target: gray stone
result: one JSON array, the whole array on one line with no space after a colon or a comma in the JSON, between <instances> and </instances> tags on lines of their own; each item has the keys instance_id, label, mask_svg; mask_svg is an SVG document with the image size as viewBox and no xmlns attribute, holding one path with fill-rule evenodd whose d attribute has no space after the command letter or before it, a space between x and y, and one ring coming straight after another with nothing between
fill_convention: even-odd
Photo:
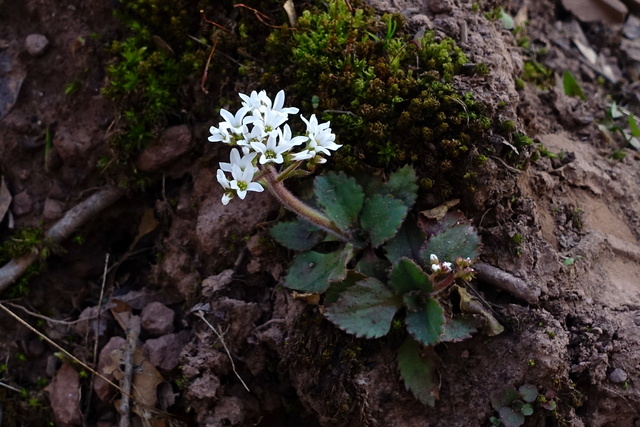
<instances>
[{"instance_id":1,"label":"gray stone","mask_svg":"<svg viewBox=\"0 0 640 427\"><path fill-rule=\"evenodd\" d=\"M186 125L180 125L171 127L165 130L159 139L155 141L141 153L136 162L136 167L141 170L147 172L156 170L173 161L189 150L192 137L192 130Z\"/></svg>"},{"instance_id":2,"label":"gray stone","mask_svg":"<svg viewBox=\"0 0 640 427\"><path fill-rule=\"evenodd\" d=\"M619 368L615 368L608 376L608 379L614 383L624 383L628 378L628 374L623 370Z\"/></svg>"},{"instance_id":3,"label":"gray stone","mask_svg":"<svg viewBox=\"0 0 640 427\"><path fill-rule=\"evenodd\" d=\"M49 198L45 200L43 215L44 219L49 221L58 219L62 217L64 211L63 204L59 201Z\"/></svg>"},{"instance_id":4,"label":"gray stone","mask_svg":"<svg viewBox=\"0 0 640 427\"><path fill-rule=\"evenodd\" d=\"M175 315L174 311L163 304L159 302L153 302L144 307L141 314L141 325L148 333L158 336L167 334L173 332L173 324Z\"/></svg>"},{"instance_id":5,"label":"gray stone","mask_svg":"<svg viewBox=\"0 0 640 427\"><path fill-rule=\"evenodd\" d=\"M49 41L44 35L38 34L32 34L27 36L25 42L25 47L27 51L30 55L35 57L43 55L49 45Z\"/></svg>"},{"instance_id":6,"label":"gray stone","mask_svg":"<svg viewBox=\"0 0 640 427\"><path fill-rule=\"evenodd\" d=\"M143 346L143 352L148 361L159 369L166 371L170 371L177 367L179 363L181 353L184 345L178 334L168 334L155 339L148 339Z\"/></svg>"},{"instance_id":7,"label":"gray stone","mask_svg":"<svg viewBox=\"0 0 640 427\"><path fill-rule=\"evenodd\" d=\"M33 207L33 203L31 198L26 191L22 191L13 197L12 206L12 210L15 215L19 216L27 214L31 211Z\"/></svg>"}]
</instances>

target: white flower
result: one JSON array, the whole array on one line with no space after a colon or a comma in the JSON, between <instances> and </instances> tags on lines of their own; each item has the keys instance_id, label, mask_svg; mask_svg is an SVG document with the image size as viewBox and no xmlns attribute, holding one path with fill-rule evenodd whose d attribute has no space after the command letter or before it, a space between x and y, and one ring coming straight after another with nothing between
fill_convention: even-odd
<instances>
[{"instance_id":1,"label":"white flower","mask_svg":"<svg viewBox=\"0 0 640 427\"><path fill-rule=\"evenodd\" d=\"M319 152L326 155L331 155L330 150L336 150L342 146L335 143L335 134L331 133L330 122L327 122L319 124L315 114L312 114L309 120L305 119L302 115L301 118L307 125L307 137L309 138L306 148L317 153Z\"/></svg>"},{"instance_id":2,"label":"white flower","mask_svg":"<svg viewBox=\"0 0 640 427\"><path fill-rule=\"evenodd\" d=\"M244 126L243 135L243 139L238 141L238 145L243 146L249 146L253 142L260 142L264 140L268 136L264 130L264 125L262 121L257 121L252 124L252 128L250 132L247 125Z\"/></svg>"},{"instance_id":3,"label":"white flower","mask_svg":"<svg viewBox=\"0 0 640 427\"><path fill-rule=\"evenodd\" d=\"M269 106L271 105L271 101L266 94L266 91L262 90L259 94L255 90L251 92L250 96L243 94L238 94L243 101L243 106L248 107L251 111L258 110L262 112L266 111L267 107L267 101Z\"/></svg>"},{"instance_id":4,"label":"white flower","mask_svg":"<svg viewBox=\"0 0 640 427\"><path fill-rule=\"evenodd\" d=\"M232 164L232 173L233 179L230 183L230 187L234 190L240 199L244 199L248 191L262 192L264 189L260 184L252 181L254 174L259 170L252 166L243 170L236 164Z\"/></svg>"},{"instance_id":5,"label":"white flower","mask_svg":"<svg viewBox=\"0 0 640 427\"><path fill-rule=\"evenodd\" d=\"M233 135L229 131L229 129L225 121L219 124L219 127L211 126L210 129L211 136L207 139L211 142L218 142L231 143Z\"/></svg>"},{"instance_id":6,"label":"white flower","mask_svg":"<svg viewBox=\"0 0 640 427\"><path fill-rule=\"evenodd\" d=\"M224 194L222 198L222 204L227 205L234 195L234 193L232 189L229 181L224 173L224 171L218 168L217 175L217 179L220 184L224 189Z\"/></svg>"},{"instance_id":7,"label":"white flower","mask_svg":"<svg viewBox=\"0 0 640 427\"><path fill-rule=\"evenodd\" d=\"M294 161L301 161L310 159L314 158L316 155L315 151L305 150L300 151L300 152L292 154L291 159Z\"/></svg>"},{"instance_id":8,"label":"white flower","mask_svg":"<svg viewBox=\"0 0 640 427\"><path fill-rule=\"evenodd\" d=\"M227 110L223 109L220 110L220 114L225 120L231 130L235 134L242 134L244 124L243 121L246 115L250 110L250 108L245 106L241 108L236 112L235 116Z\"/></svg>"},{"instance_id":9,"label":"white flower","mask_svg":"<svg viewBox=\"0 0 640 427\"><path fill-rule=\"evenodd\" d=\"M292 133L289 125L285 124L283 130L279 130L279 144L287 144L291 146L291 147L299 145L303 143L309 139L304 136L299 136L292 138Z\"/></svg>"},{"instance_id":10,"label":"white flower","mask_svg":"<svg viewBox=\"0 0 640 427\"><path fill-rule=\"evenodd\" d=\"M432 264L437 263L439 263L438 257L434 254L431 254L430 256L430 260Z\"/></svg>"},{"instance_id":11,"label":"white flower","mask_svg":"<svg viewBox=\"0 0 640 427\"><path fill-rule=\"evenodd\" d=\"M249 167L253 167L253 161L258 154L254 152L245 153L241 158L238 149L235 148L231 150L230 163L220 162L219 165L221 170L227 172L232 172L232 168L234 164L239 166L241 170L245 170Z\"/></svg>"},{"instance_id":12,"label":"white flower","mask_svg":"<svg viewBox=\"0 0 640 427\"><path fill-rule=\"evenodd\" d=\"M269 105L272 110L284 114L295 114L299 112L298 108L293 107L283 108L285 96L284 90L280 90L277 94L273 103L273 106Z\"/></svg>"},{"instance_id":13,"label":"white flower","mask_svg":"<svg viewBox=\"0 0 640 427\"><path fill-rule=\"evenodd\" d=\"M431 268L433 272L439 272L442 268L440 264L432 264Z\"/></svg>"},{"instance_id":14,"label":"white flower","mask_svg":"<svg viewBox=\"0 0 640 427\"><path fill-rule=\"evenodd\" d=\"M272 134L267 139L267 143L265 144L261 142L252 142L251 147L261 154L259 161L260 164L264 164L272 162L279 164L283 163L284 161L282 154L290 150L292 146L286 144L276 144L277 136Z\"/></svg>"},{"instance_id":15,"label":"white flower","mask_svg":"<svg viewBox=\"0 0 640 427\"><path fill-rule=\"evenodd\" d=\"M450 272L451 270L452 263L448 262L443 262L442 265L443 270L446 272Z\"/></svg>"}]
</instances>

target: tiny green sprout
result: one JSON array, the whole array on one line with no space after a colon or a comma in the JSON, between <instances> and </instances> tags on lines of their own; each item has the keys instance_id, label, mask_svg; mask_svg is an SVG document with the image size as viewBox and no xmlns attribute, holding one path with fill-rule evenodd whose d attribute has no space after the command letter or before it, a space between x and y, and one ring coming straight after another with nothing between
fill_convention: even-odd
<instances>
[{"instance_id":1,"label":"tiny green sprout","mask_svg":"<svg viewBox=\"0 0 640 427\"><path fill-rule=\"evenodd\" d=\"M625 151L621 149L616 149L611 153L610 158L615 159L613 160L621 161L625 159L627 155L626 151Z\"/></svg>"},{"instance_id":2,"label":"tiny green sprout","mask_svg":"<svg viewBox=\"0 0 640 427\"><path fill-rule=\"evenodd\" d=\"M64 91L65 95L69 96L74 94L78 92L79 91L81 87L81 83L77 81L72 81L74 82L67 83L64 87Z\"/></svg>"},{"instance_id":3,"label":"tiny green sprout","mask_svg":"<svg viewBox=\"0 0 640 427\"><path fill-rule=\"evenodd\" d=\"M517 78L513 81L515 81L515 85L517 90L523 90L525 87L525 81L521 78Z\"/></svg>"},{"instance_id":4,"label":"tiny green sprout","mask_svg":"<svg viewBox=\"0 0 640 427\"><path fill-rule=\"evenodd\" d=\"M627 390L631 388L631 384L629 380L625 380L622 386L624 390Z\"/></svg>"},{"instance_id":5,"label":"tiny green sprout","mask_svg":"<svg viewBox=\"0 0 640 427\"><path fill-rule=\"evenodd\" d=\"M572 73L566 69L563 74L563 83L564 93L568 96L577 97L584 101L586 97L582 88L576 80Z\"/></svg>"},{"instance_id":6,"label":"tiny green sprout","mask_svg":"<svg viewBox=\"0 0 640 427\"><path fill-rule=\"evenodd\" d=\"M27 403L29 407L34 408L40 407L41 406L41 402L38 398L32 397L33 398L29 398Z\"/></svg>"},{"instance_id":7,"label":"tiny green sprout","mask_svg":"<svg viewBox=\"0 0 640 427\"><path fill-rule=\"evenodd\" d=\"M27 356L23 353L20 352L16 353L16 359L19 363L23 363L27 361Z\"/></svg>"},{"instance_id":8,"label":"tiny green sprout","mask_svg":"<svg viewBox=\"0 0 640 427\"><path fill-rule=\"evenodd\" d=\"M531 367L535 367L536 363L535 359L528 359L527 362L527 366Z\"/></svg>"},{"instance_id":9,"label":"tiny green sprout","mask_svg":"<svg viewBox=\"0 0 640 427\"><path fill-rule=\"evenodd\" d=\"M552 339L556 337L556 333L555 332L550 330L551 331L547 331L547 335Z\"/></svg>"},{"instance_id":10,"label":"tiny green sprout","mask_svg":"<svg viewBox=\"0 0 640 427\"><path fill-rule=\"evenodd\" d=\"M23 399L27 399L29 396L29 390L24 387L22 387L19 393L21 398Z\"/></svg>"}]
</instances>

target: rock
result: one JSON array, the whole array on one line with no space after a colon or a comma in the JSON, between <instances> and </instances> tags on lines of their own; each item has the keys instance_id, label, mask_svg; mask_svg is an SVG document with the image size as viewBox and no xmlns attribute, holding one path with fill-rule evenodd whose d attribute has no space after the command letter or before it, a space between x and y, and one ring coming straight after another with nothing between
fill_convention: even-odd
<instances>
[{"instance_id":1,"label":"rock","mask_svg":"<svg viewBox=\"0 0 640 427\"><path fill-rule=\"evenodd\" d=\"M153 302L144 307L141 314L141 326L148 332L156 336L163 335L173 332L173 324L175 316L175 312L160 302Z\"/></svg>"},{"instance_id":2,"label":"rock","mask_svg":"<svg viewBox=\"0 0 640 427\"><path fill-rule=\"evenodd\" d=\"M56 425L64 427L77 426L82 425L82 419L80 407L80 391L79 376L73 367L66 362L58 371L50 384L44 389L48 392L52 410L56 421Z\"/></svg>"},{"instance_id":3,"label":"rock","mask_svg":"<svg viewBox=\"0 0 640 427\"><path fill-rule=\"evenodd\" d=\"M429 0L428 3L429 10L433 13L440 14L448 13L452 11L453 4L451 0Z\"/></svg>"},{"instance_id":4,"label":"rock","mask_svg":"<svg viewBox=\"0 0 640 427\"><path fill-rule=\"evenodd\" d=\"M192 137L192 130L186 125L180 125L171 127L165 130L159 139L155 141L141 153L136 162L136 167L141 170L147 172L154 171L178 158L189 150Z\"/></svg>"},{"instance_id":5,"label":"rock","mask_svg":"<svg viewBox=\"0 0 640 427\"><path fill-rule=\"evenodd\" d=\"M32 34L27 36L25 42L25 47L27 51L31 56L36 57L43 55L49 45L49 41L44 35L38 34Z\"/></svg>"},{"instance_id":6,"label":"rock","mask_svg":"<svg viewBox=\"0 0 640 427\"><path fill-rule=\"evenodd\" d=\"M166 371L170 371L177 367L180 359L180 355L184 345L178 334L168 334L155 339L148 339L143 346L143 352L148 361L153 364L156 368Z\"/></svg>"},{"instance_id":7,"label":"rock","mask_svg":"<svg viewBox=\"0 0 640 427\"><path fill-rule=\"evenodd\" d=\"M44 205L43 216L45 220L49 221L56 220L62 217L64 211L62 203L56 200L49 198L47 198Z\"/></svg>"},{"instance_id":8,"label":"rock","mask_svg":"<svg viewBox=\"0 0 640 427\"><path fill-rule=\"evenodd\" d=\"M126 342L124 338L115 336L111 338L107 344L102 348L99 355L97 371L103 375L109 380L114 381L113 375L104 372L104 368L112 364L112 360L110 356L111 352L112 351L125 345ZM97 396L103 401L109 400L113 395L115 390L106 381L101 378L96 376L94 383L94 390Z\"/></svg>"},{"instance_id":9,"label":"rock","mask_svg":"<svg viewBox=\"0 0 640 427\"><path fill-rule=\"evenodd\" d=\"M608 376L608 379L614 383L624 383L628 378L628 374L623 370L619 368L615 368Z\"/></svg>"},{"instance_id":10,"label":"rock","mask_svg":"<svg viewBox=\"0 0 640 427\"><path fill-rule=\"evenodd\" d=\"M562 0L562 5L582 22L600 22L606 25L622 24L627 16L628 10L624 3L619 0Z\"/></svg>"},{"instance_id":11,"label":"rock","mask_svg":"<svg viewBox=\"0 0 640 427\"><path fill-rule=\"evenodd\" d=\"M26 191L22 191L13 197L12 205L12 209L13 213L17 216L21 216L27 214L31 211L33 207L33 203L31 198Z\"/></svg>"}]
</instances>

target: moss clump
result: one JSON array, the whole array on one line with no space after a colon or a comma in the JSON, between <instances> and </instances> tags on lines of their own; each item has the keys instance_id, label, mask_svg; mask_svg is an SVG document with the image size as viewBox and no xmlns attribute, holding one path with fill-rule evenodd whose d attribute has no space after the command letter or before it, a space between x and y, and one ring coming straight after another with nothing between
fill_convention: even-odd
<instances>
[{"instance_id":1,"label":"moss clump","mask_svg":"<svg viewBox=\"0 0 640 427\"><path fill-rule=\"evenodd\" d=\"M165 2L154 0L137 0L122 3L116 13L128 28L130 33L123 41L117 40L111 44L110 53L114 55L113 63L106 69L110 80L102 92L110 99L114 101L119 111L114 134L110 141L111 154L100 161L101 168L111 171L124 186L144 187L149 179L134 168L133 162L142 149L169 123L172 115L175 121L179 121L181 103L180 88L196 71L201 70L206 55L199 45L187 37L189 25L186 5L180 0Z\"/></svg>"},{"instance_id":2,"label":"moss clump","mask_svg":"<svg viewBox=\"0 0 640 427\"><path fill-rule=\"evenodd\" d=\"M483 108L469 93L461 93L453 84L454 76L461 74L469 60L451 38L439 38L431 31L415 37L407 32L403 16L396 14L377 17L366 7L357 7L351 12L344 1L331 0L326 10L307 10L300 17L294 30L276 30L267 39L267 51L270 56L278 59L267 68L262 81L267 84L278 76L292 76L288 82L295 91L303 111L315 113L330 121L340 143L346 145L336 154L338 167L351 168L364 163L374 167L392 168L411 162L429 184L431 191L440 199L451 197L454 188L463 191L472 186L469 170L479 165L472 159L481 150L485 133L492 125Z\"/></svg>"},{"instance_id":3,"label":"moss clump","mask_svg":"<svg viewBox=\"0 0 640 427\"><path fill-rule=\"evenodd\" d=\"M548 68L536 60L528 60L524 62L522 79L535 85L542 89L544 89L553 86L554 82L553 71Z\"/></svg>"}]
</instances>

